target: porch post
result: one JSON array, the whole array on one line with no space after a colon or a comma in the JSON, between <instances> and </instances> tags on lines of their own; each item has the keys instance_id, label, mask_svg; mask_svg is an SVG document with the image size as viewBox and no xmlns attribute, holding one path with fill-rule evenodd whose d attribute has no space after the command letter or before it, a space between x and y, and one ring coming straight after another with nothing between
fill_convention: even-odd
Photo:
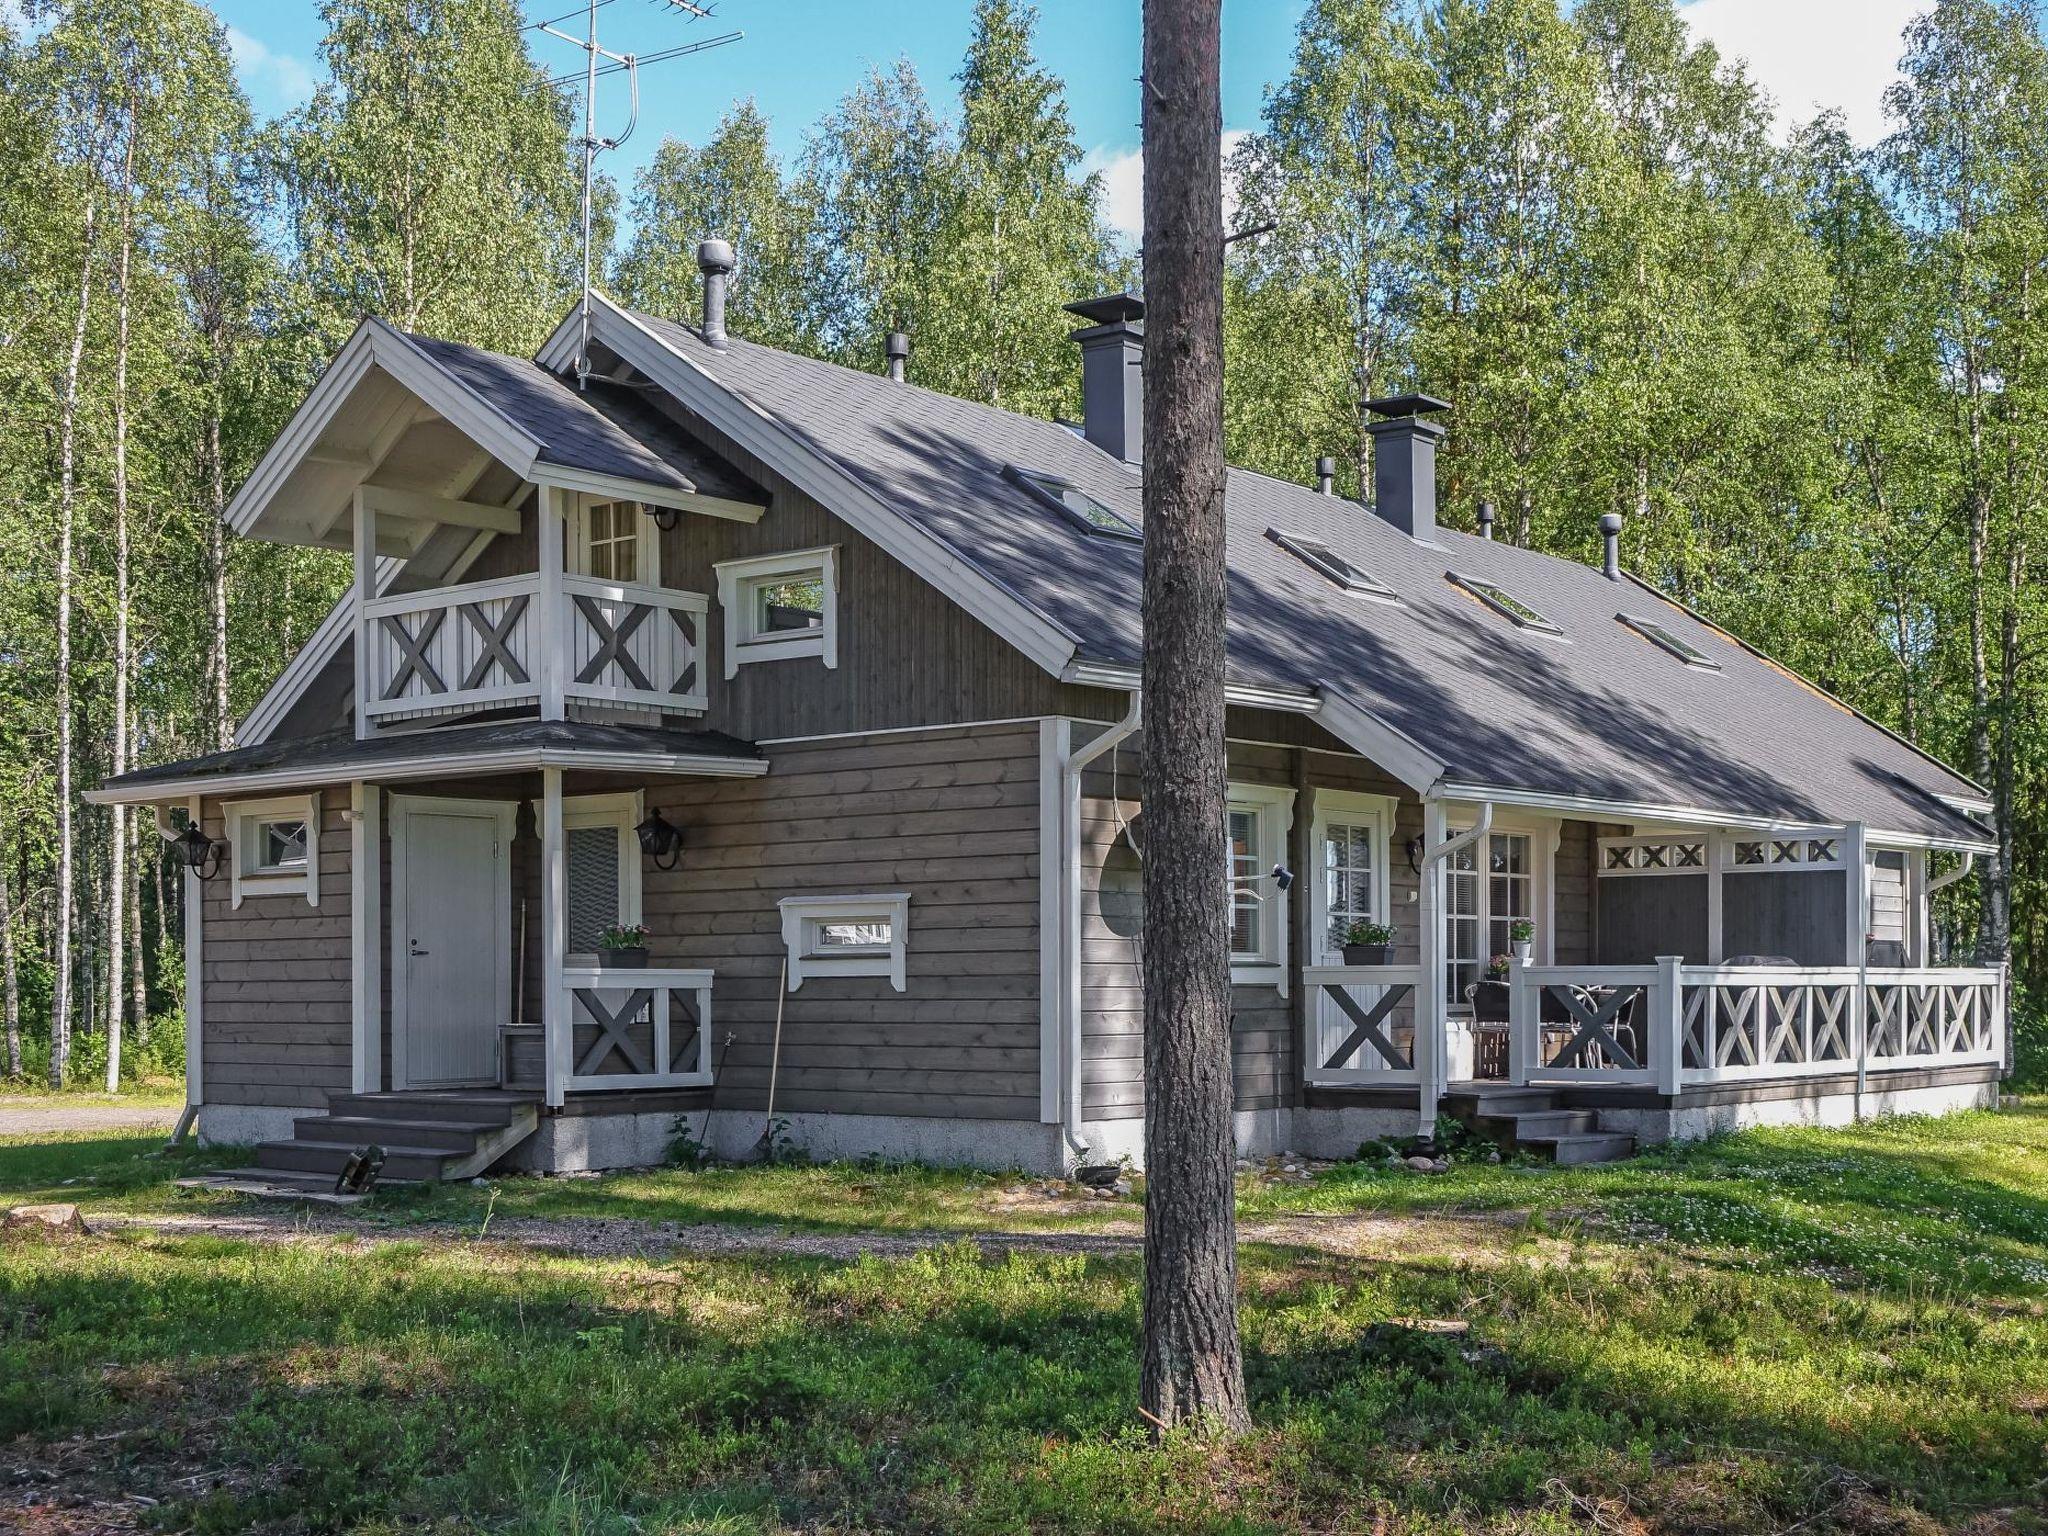
<instances>
[{"instance_id":1,"label":"porch post","mask_svg":"<svg viewBox=\"0 0 2048 1536\"><path fill-rule=\"evenodd\" d=\"M175 1144L203 1104L204 980L203 934L205 889L198 872L188 867L184 871L183 899L185 985L186 1110L172 1139ZM194 795L187 800L188 825L203 828L202 797Z\"/></svg>"},{"instance_id":2,"label":"porch post","mask_svg":"<svg viewBox=\"0 0 2048 1536\"><path fill-rule=\"evenodd\" d=\"M542 1001L546 1104L559 1109L565 1102L568 1079L573 1069L572 1015L564 992L564 973L566 957L566 882L562 771L558 768L542 768L543 790L541 827L543 968Z\"/></svg>"},{"instance_id":3,"label":"porch post","mask_svg":"<svg viewBox=\"0 0 2048 1536\"><path fill-rule=\"evenodd\" d=\"M376 529L377 515L373 504L360 487L354 493L353 514L354 597L356 609L354 645L354 726L357 740L366 739L374 735L375 727L367 710L371 698L369 644L371 630L366 609L375 595Z\"/></svg>"},{"instance_id":4,"label":"porch post","mask_svg":"<svg viewBox=\"0 0 2048 1536\"><path fill-rule=\"evenodd\" d=\"M1706 836L1705 853L1707 868L1707 964L1721 965L1725 959L1724 887L1723 881L1724 839L1720 830L1710 830Z\"/></svg>"},{"instance_id":5,"label":"porch post","mask_svg":"<svg viewBox=\"0 0 2048 1536\"><path fill-rule=\"evenodd\" d=\"M1421 977L1416 992L1414 1059L1418 1082L1418 1132L1425 1138L1432 1136L1442 1087L1446 1037L1445 958L1445 858L1429 857L1425 862L1421 887L1421 911L1418 938ZM1445 841L1447 820L1442 801L1432 800L1423 803L1424 849L1435 850Z\"/></svg>"},{"instance_id":6,"label":"porch post","mask_svg":"<svg viewBox=\"0 0 2048 1536\"><path fill-rule=\"evenodd\" d=\"M537 555L539 586L535 608L535 641L533 648L539 692L539 717L544 720L565 719L566 605L564 590L565 493L553 486L538 486Z\"/></svg>"},{"instance_id":7,"label":"porch post","mask_svg":"<svg viewBox=\"0 0 2048 1536\"><path fill-rule=\"evenodd\" d=\"M1648 1026L1644 1033L1645 1042L1652 1055L1650 1064L1660 1094L1670 1098L1680 1091L1683 1067L1683 1009L1682 956L1662 955L1656 957L1658 983L1650 1000Z\"/></svg>"},{"instance_id":8,"label":"porch post","mask_svg":"<svg viewBox=\"0 0 2048 1536\"><path fill-rule=\"evenodd\" d=\"M1863 1102L1867 1084L1868 1044L1868 903L1867 828L1862 822L1845 824L1842 838L1845 882L1847 964L1856 970L1851 995L1854 1022L1855 1080L1853 1119L1859 1124L1863 1118Z\"/></svg>"},{"instance_id":9,"label":"porch post","mask_svg":"<svg viewBox=\"0 0 2048 1536\"><path fill-rule=\"evenodd\" d=\"M352 1088L355 1093L375 1093L382 1086L382 1023L383 931L381 897L382 791L377 785L354 780L350 785L350 835Z\"/></svg>"},{"instance_id":10,"label":"porch post","mask_svg":"<svg viewBox=\"0 0 2048 1536\"><path fill-rule=\"evenodd\" d=\"M1531 1048L1536 1039L1537 1000L1526 977L1527 963L1516 954L1510 957L1509 990L1508 1080L1511 1086L1520 1087L1527 1085L1533 1053Z\"/></svg>"}]
</instances>

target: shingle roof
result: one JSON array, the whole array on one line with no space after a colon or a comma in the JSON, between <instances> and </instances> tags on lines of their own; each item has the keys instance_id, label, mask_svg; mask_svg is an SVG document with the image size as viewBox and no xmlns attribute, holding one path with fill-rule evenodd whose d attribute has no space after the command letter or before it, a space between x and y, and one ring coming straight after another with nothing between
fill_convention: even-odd
<instances>
[{"instance_id":1,"label":"shingle roof","mask_svg":"<svg viewBox=\"0 0 2048 1536\"><path fill-rule=\"evenodd\" d=\"M732 467L700 444L693 443L626 389L596 381L583 391L535 362L408 332L407 340L541 444L539 458L544 463L637 481L663 488L764 504L767 498Z\"/></svg>"},{"instance_id":2,"label":"shingle roof","mask_svg":"<svg viewBox=\"0 0 2048 1536\"><path fill-rule=\"evenodd\" d=\"M1444 766L1449 783L1821 823L1862 820L1889 832L1978 841L1983 830L1942 801L1984 799L1980 788L1648 589L1566 560L1444 529L1432 546L1414 542L1358 504L1248 471L1231 470L1226 494L1231 679L1238 683L1334 691L1402 733ZM712 350L688 326L639 313L640 324L1073 637L1084 657L1134 667L1139 659L1140 548L1083 531L1002 474L1006 463L1062 475L1136 524L1143 520L1138 476L1068 428L743 341ZM1310 533L1399 592L1398 604L1348 594L1265 537L1268 527ZM1527 633L1445 578L1452 569L1496 582L1558 624L1562 638ZM1718 673L1692 668L1619 622L1622 612L1653 619L1721 663Z\"/></svg>"}]
</instances>

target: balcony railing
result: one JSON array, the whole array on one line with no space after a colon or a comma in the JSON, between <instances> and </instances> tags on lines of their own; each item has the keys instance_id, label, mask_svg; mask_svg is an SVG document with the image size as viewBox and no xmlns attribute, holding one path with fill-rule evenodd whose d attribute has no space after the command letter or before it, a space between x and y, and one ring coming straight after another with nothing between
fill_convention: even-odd
<instances>
[{"instance_id":1,"label":"balcony railing","mask_svg":"<svg viewBox=\"0 0 2048 1536\"><path fill-rule=\"evenodd\" d=\"M386 596L366 604L360 631L367 661L363 714L374 720L417 719L542 701L544 660L540 624L541 577L530 574L497 580ZM562 699L637 706L668 714L700 713L708 706L704 645L709 601L702 594L565 575L561 587L560 686Z\"/></svg>"},{"instance_id":2,"label":"balcony railing","mask_svg":"<svg viewBox=\"0 0 2048 1536\"><path fill-rule=\"evenodd\" d=\"M545 1040L547 1102L559 1106L568 1091L705 1087L713 1082L710 1046L713 973L709 970L572 968L562 971L563 1005L558 1011L559 1023Z\"/></svg>"},{"instance_id":3,"label":"balcony railing","mask_svg":"<svg viewBox=\"0 0 2048 1536\"><path fill-rule=\"evenodd\" d=\"M1303 980L1309 1005L1311 1054L1307 1075L1309 1083L1321 1085L1400 1085L1420 1082L1415 1050L1414 997L1425 976L1420 965L1314 966L1303 969Z\"/></svg>"},{"instance_id":4,"label":"balcony railing","mask_svg":"<svg viewBox=\"0 0 2048 1536\"><path fill-rule=\"evenodd\" d=\"M1650 966L1516 966L1510 976L1509 1076L1514 1083L1637 1083L1672 1094L1689 1085L2001 1062L2005 1046L2007 983L2003 968L1828 968L1689 966L1670 956Z\"/></svg>"}]
</instances>

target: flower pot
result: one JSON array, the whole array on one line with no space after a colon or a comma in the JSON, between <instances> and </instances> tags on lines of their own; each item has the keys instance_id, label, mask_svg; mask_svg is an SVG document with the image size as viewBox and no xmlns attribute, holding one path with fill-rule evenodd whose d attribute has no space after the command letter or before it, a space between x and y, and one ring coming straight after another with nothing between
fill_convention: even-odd
<instances>
[{"instance_id":1,"label":"flower pot","mask_svg":"<svg viewBox=\"0 0 2048 1536\"><path fill-rule=\"evenodd\" d=\"M631 948L601 949L597 952L599 969L646 969L650 954L646 947L632 947Z\"/></svg>"},{"instance_id":2,"label":"flower pot","mask_svg":"<svg viewBox=\"0 0 2048 1536\"><path fill-rule=\"evenodd\" d=\"M1524 964L1531 963L1533 955L1533 940L1517 940L1511 942L1510 947L1513 957Z\"/></svg>"},{"instance_id":3,"label":"flower pot","mask_svg":"<svg viewBox=\"0 0 2048 1536\"><path fill-rule=\"evenodd\" d=\"M1348 966L1384 966L1391 963L1391 945L1379 945L1347 944L1342 946L1344 964Z\"/></svg>"}]
</instances>

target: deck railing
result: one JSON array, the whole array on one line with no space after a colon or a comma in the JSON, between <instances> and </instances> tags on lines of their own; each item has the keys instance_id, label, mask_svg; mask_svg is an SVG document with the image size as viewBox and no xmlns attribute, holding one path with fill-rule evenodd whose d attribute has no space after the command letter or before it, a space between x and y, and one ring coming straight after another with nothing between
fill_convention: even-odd
<instances>
[{"instance_id":1,"label":"deck railing","mask_svg":"<svg viewBox=\"0 0 2048 1536\"><path fill-rule=\"evenodd\" d=\"M548 1103L559 1106L567 1091L687 1088L709 1086L713 1080L710 1041L713 973L707 970L587 968L573 967L563 970L563 1005L557 1014L561 1022L546 1041Z\"/></svg>"},{"instance_id":2,"label":"deck railing","mask_svg":"<svg viewBox=\"0 0 2048 1536\"><path fill-rule=\"evenodd\" d=\"M1650 966L1516 966L1510 977L1510 1080L1516 1083L1643 1084L1672 1094L1689 1085L2001 1062L2005 1046L2007 986L2004 968L1825 968L1692 966L1667 956Z\"/></svg>"},{"instance_id":3,"label":"deck railing","mask_svg":"<svg viewBox=\"0 0 2048 1536\"><path fill-rule=\"evenodd\" d=\"M650 707L666 712L700 712L707 707L705 646L708 600L703 594L573 576L563 578L567 629L564 697Z\"/></svg>"},{"instance_id":4,"label":"deck railing","mask_svg":"<svg viewBox=\"0 0 2048 1536\"><path fill-rule=\"evenodd\" d=\"M1425 976L1420 965L1316 966L1304 968L1303 979L1309 1003L1311 1055L1306 1076L1311 1084L1415 1084L1420 1081L1415 1048L1414 997Z\"/></svg>"}]
</instances>

